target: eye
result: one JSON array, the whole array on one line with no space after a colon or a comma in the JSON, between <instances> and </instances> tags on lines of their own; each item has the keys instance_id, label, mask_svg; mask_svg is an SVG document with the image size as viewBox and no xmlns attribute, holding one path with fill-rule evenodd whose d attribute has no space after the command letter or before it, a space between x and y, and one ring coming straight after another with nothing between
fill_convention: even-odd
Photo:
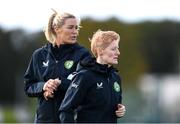
<instances>
[{"instance_id":1,"label":"eye","mask_svg":"<svg viewBox=\"0 0 180 124\"><path fill-rule=\"evenodd\" d=\"M79 31L80 30L80 26L76 25L75 28L75 29Z\"/></svg>"},{"instance_id":2,"label":"eye","mask_svg":"<svg viewBox=\"0 0 180 124\"><path fill-rule=\"evenodd\" d=\"M115 51L120 49L118 47L114 47L110 50Z\"/></svg>"},{"instance_id":3,"label":"eye","mask_svg":"<svg viewBox=\"0 0 180 124\"><path fill-rule=\"evenodd\" d=\"M70 29L73 29L73 26L69 26L66 28Z\"/></svg>"},{"instance_id":4,"label":"eye","mask_svg":"<svg viewBox=\"0 0 180 124\"><path fill-rule=\"evenodd\" d=\"M71 25L73 26L69 26L66 28L71 29L79 30L79 26L75 26Z\"/></svg>"},{"instance_id":5,"label":"eye","mask_svg":"<svg viewBox=\"0 0 180 124\"><path fill-rule=\"evenodd\" d=\"M79 26L75 26L75 29L79 30Z\"/></svg>"},{"instance_id":6,"label":"eye","mask_svg":"<svg viewBox=\"0 0 180 124\"><path fill-rule=\"evenodd\" d=\"M114 46L111 50L115 51L117 48L115 47Z\"/></svg>"}]
</instances>

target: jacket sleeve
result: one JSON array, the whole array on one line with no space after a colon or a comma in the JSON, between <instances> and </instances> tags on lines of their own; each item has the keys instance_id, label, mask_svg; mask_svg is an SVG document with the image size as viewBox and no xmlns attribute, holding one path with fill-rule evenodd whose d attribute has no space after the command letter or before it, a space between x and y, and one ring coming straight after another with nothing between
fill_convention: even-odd
<instances>
[{"instance_id":1,"label":"jacket sleeve","mask_svg":"<svg viewBox=\"0 0 180 124\"><path fill-rule=\"evenodd\" d=\"M44 83L45 82L41 81L40 80L37 76L37 71L36 73L37 69L36 70L37 66L36 68L37 63L36 65L35 60L36 59L35 54L33 54L27 69L24 75L24 90L26 94L27 95L31 97L38 97L43 95L43 89Z\"/></svg>"},{"instance_id":2,"label":"jacket sleeve","mask_svg":"<svg viewBox=\"0 0 180 124\"><path fill-rule=\"evenodd\" d=\"M59 89L65 91L67 90L71 82L72 81L68 79L63 77L60 77L61 81L61 83L58 88Z\"/></svg>"},{"instance_id":3,"label":"jacket sleeve","mask_svg":"<svg viewBox=\"0 0 180 124\"><path fill-rule=\"evenodd\" d=\"M74 121L74 111L82 102L86 94L87 88L88 90L88 85L85 85L86 81L86 80L85 76L81 74L77 74L73 80L70 86L67 91L64 99L61 105L59 110L60 114L59 117L62 123L73 123Z\"/></svg>"}]
</instances>

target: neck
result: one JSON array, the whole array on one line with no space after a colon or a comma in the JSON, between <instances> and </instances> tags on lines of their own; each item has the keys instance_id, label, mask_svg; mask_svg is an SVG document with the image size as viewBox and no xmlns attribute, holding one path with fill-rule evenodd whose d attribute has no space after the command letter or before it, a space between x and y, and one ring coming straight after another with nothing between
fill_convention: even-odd
<instances>
[{"instance_id":1,"label":"neck","mask_svg":"<svg viewBox=\"0 0 180 124\"><path fill-rule=\"evenodd\" d=\"M108 65L109 68L111 65L107 63L100 58L98 57L96 60L96 62L100 64L105 65L105 64Z\"/></svg>"},{"instance_id":2,"label":"neck","mask_svg":"<svg viewBox=\"0 0 180 124\"><path fill-rule=\"evenodd\" d=\"M56 45L59 47L61 46L59 45L65 44L61 42L56 40L57 41L53 44Z\"/></svg>"},{"instance_id":3,"label":"neck","mask_svg":"<svg viewBox=\"0 0 180 124\"><path fill-rule=\"evenodd\" d=\"M106 64L103 60L98 57L96 60L97 63L102 64Z\"/></svg>"}]
</instances>

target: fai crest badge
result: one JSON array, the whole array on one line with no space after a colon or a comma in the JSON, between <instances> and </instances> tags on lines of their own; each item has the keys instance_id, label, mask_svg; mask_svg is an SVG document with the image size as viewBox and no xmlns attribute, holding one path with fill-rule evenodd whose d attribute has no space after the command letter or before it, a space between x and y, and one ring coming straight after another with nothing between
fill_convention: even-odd
<instances>
[{"instance_id":1,"label":"fai crest badge","mask_svg":"<svg viewBox=\"0 0 180 124\"><path fill-rule=\"evenodd\" d=\"M116 92L120 92L120 85L116 82L114 82L114 89Z\"/></svg>"},{"instance_id":2,"label":"fai crest badge","mask_svg":"<svg viewBox=\"0 0 180 124\"><path fill-rule=\"evenodd\" d=\"M67 69L69 69L73 66L74 62L71 60L69 60L64 63L64 67Z\"/></svg>"}]
</instances>

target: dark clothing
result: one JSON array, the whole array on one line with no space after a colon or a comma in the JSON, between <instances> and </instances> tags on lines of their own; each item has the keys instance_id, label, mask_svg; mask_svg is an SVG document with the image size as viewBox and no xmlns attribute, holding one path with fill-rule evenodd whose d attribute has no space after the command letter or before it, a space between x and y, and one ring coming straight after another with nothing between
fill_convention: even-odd
<instances>
[{"instance_id":1,"label":"dark clothing","mask_svg":"<svg viewBox=\"0 0 180 124\"><path fill-rule=\"evenodd\" d=\"M122 102L122 98L121 81L120 77L117 72L115 68L111 67L106 66L108 65L103 65L96 63L95 59L87 59L85 60L80 62L78 66L79 69L72 79L72 82L69 87L67 91L64 99L61 105L60 110L60 118L61 122L70 123L70 122L74 122L73 113L75 109L77 113L77 123L116 123L117 121L117 117L115 113L117 109L117 105Z\"/></svg>"},{"instance_id":2,"label":"dark clothing","mask_svg":"<svg viewBox=\"0 0 180 124\"><path fill-rule=\"evenodd\" d=\"M38 99L38 105L36 113L36 117L35 122L39 123L48 122L60 122L59 117L58 110L63 99L66 91L71 81L67 79L67 76L71 73L75 71L77 66L77 63L84 58L90 56L90 53L83 47L77 44L70 44L60 45L60 47L54 46L49 43L44 46L34 51L30 62L26 72L24 76L25 84L25 85L24 89L26 94L31 97L37 97ZM46 101L43 95L44 91L43 92L43 87L46 81L50 79L56 79L54 78L58 78L61 80L61 84L59 85L58 90L54 92L54 97L47 100Z\"/></svg>"}]
</instances>

